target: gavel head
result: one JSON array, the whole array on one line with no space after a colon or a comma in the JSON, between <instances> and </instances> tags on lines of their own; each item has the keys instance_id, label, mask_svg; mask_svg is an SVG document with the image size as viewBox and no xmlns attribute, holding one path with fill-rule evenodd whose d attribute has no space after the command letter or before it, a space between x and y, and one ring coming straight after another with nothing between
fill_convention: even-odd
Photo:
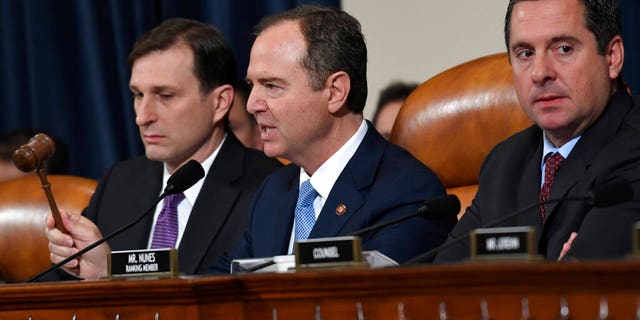
<instances>
[{"instance_id":1,"label":"gavel head","mask_svg":"<svg viewBox=\"0 0 640 320\"><path fill-rule=\"evenodd\" d=\"M43 133L38 133L15 151L13 155L13 162L17 168L25 172L30 172L43 166L44 162L50 158L55 152L55 144L52 138Z\"/></svg>"}]
</instances>

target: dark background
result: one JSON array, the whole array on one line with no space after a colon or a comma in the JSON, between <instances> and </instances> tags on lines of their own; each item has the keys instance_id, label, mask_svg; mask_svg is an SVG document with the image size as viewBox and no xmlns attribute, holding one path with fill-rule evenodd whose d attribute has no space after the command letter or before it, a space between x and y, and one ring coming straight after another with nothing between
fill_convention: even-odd
<instances>
[{"instance_id":1,"label":"dark background","mask_svg":"<svg viewBox=\"0 0 640 320\"><path fill-rule=\"evenodd\" d=\"M107 168L114 162L144 153L135 124L131 93L128 88L129 72L126 57L137 37L167 18L180 16L211 23L221 31L233 49L238 61L238 77L244 79L251 42L250 32L261 17L288 9L303 3L317 3L339 6L340 0L305 1L301 0L126 0L0 0L0 132L21 128L33 128L41 130L68 144L70 174L96 178L100 178ZM620 0L623 17L626 54L623 75L633 90L640 90L640 24L637 17L640 13L640 0Z\"/></svg>"}]
</instances>

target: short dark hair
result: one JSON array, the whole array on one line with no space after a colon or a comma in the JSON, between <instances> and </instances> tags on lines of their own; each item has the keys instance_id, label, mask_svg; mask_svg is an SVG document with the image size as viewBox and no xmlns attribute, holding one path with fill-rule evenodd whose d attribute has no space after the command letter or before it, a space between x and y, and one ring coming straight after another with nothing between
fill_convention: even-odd
<instances>
[{"instance_id":1,"label":"short dark hair","mask_svg":"<svg viewBox=\"0 0 640 320\"><path fill-rule=\"evenodd\" d=\"M236 77L236 62L232 51L219 31L212 26L193 20L181 18L172 18L165 21L140 37L135 43L133 48L128 57L128 62L131 68L136 60L152 52L166 50L181 41L192 49L194 60L194 73L199 81L201 94L207 93L219 86L225 84L235 85Z\"/></svg>"},{"instance_id":2,"label":"short dark hair","mask_svg":"<svg viewBox=\"0 0 640 320\"><path fill-rule=\"evenodd\" d=\"M384 106L391 102L400 101L404 101L409 95L417 86L418 84L414 83L394 82L383 89L380 94L372 122L375 124L380 113Z\"/></svg>"},{"instance_id":3,"label":"short dark hair","mask_svg":"<svg viewBox=\"0 0 640 320\"><path fill-rule=\"evenodd\" d=\"M255 29L254 35L257 36L266 29L284 21L299 21L301 31L305 39L307 46L306 56L301 58L301 64L307 71L313 90L320 90L330 74L340 71L344 71L349 75L351 82L351 88L347 101L347 106L352 112L362 113L366 102L367 94L367 80L366 76L367 54L366 46L360 23L353 17L347 13L336 8L312 5L302 5L291 10L262 19Z\"/></svg>"},{"instance_id":4,"label":"short dark hair","mask_svg":"<svg viewBox=\"0 0 640 320\"><path fill-rule=\"evenodd\" d=\"M622 34L621 17L617 0L578 0L583 5L586 24L586 28L593 33L597 41L599 54L604 55L607 46L614 37ZM504 32L507 51L510 51L510 24L513 8L516 3L527 1L537 1L535 0L510 0L505 18Z\"/></svg>"}]
</instances>

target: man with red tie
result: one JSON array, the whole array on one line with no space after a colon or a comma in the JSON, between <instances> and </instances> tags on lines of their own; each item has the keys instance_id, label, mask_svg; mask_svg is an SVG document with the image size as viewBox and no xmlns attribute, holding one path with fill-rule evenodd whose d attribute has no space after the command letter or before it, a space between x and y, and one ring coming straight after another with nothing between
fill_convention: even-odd
<instances>
[{"instance_id":1,"label":"man with red tie","mask_svg":"<svg viewBox=\"0 0 640 320\"><path fill-rule=\"evenodd\" d=\"M450 235L448 241L452 241L533 203L559 198L584 196L595 187L615 179L637 180L640 162L640 128L639 99L631 97L620 76L624 59L624 51L619 10L617 0L510 0L505 21L505 38L517 95L524 112L536 124L496 146L484 161L479 177L479 188L474 200ZM584 201L563 201L548 203L505 222L498 226L533 226L538 232L538 252L549 260L621 258L630 253L632 240L632 224L640 219L640 190L634 186L635 199L606 208L595 207ZM435 262L461 261L469 256L469 242L465 241L440 252Z\"/></svg>"}]
</instances>

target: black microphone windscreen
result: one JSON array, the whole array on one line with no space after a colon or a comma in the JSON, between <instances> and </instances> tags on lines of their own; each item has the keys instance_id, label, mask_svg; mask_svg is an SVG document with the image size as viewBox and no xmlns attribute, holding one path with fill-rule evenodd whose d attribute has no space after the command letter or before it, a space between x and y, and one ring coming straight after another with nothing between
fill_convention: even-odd
<instances>
[{"instance_id":1,"label":"black microphone windscreen","mask_svg":"<svg viewBox=\"0 0 640 320\"><path fill-rule=\"evenodd\" d=\"M175 171L173 175L170 176L167 182L167 185L164 190L165 195L180 193L191 187L193 185L204 176L204 171L202 167L198 161L192 159L182 166Z\"/></svg>"},{"instance_id":2,"label":"black microphone windscreen","mask_svg":"<svg viewBox=\"0 0 640 320\"><path fill-rule=\"evenodd\" d=\"M451 194L436 198L431 199L424 202L421 208L421 212L426 218L433 219L438 219L446 217L456 216L460 212L461 206L459 199L456 195Z\"/></svg>"},{"instance_id":3,"label":"black microphone windscreen","mask_svg":"<svg viewBox=\"0 0 640 320\"><path fill-rule=\"evenodd\" d=\"M622 202L629 201L633 198L633 189L631 184L628 180L622 179L618 179L596 186L590 193L590 204L596 207L605 207L617 204Z\"/></svg>"}]
</instances>

